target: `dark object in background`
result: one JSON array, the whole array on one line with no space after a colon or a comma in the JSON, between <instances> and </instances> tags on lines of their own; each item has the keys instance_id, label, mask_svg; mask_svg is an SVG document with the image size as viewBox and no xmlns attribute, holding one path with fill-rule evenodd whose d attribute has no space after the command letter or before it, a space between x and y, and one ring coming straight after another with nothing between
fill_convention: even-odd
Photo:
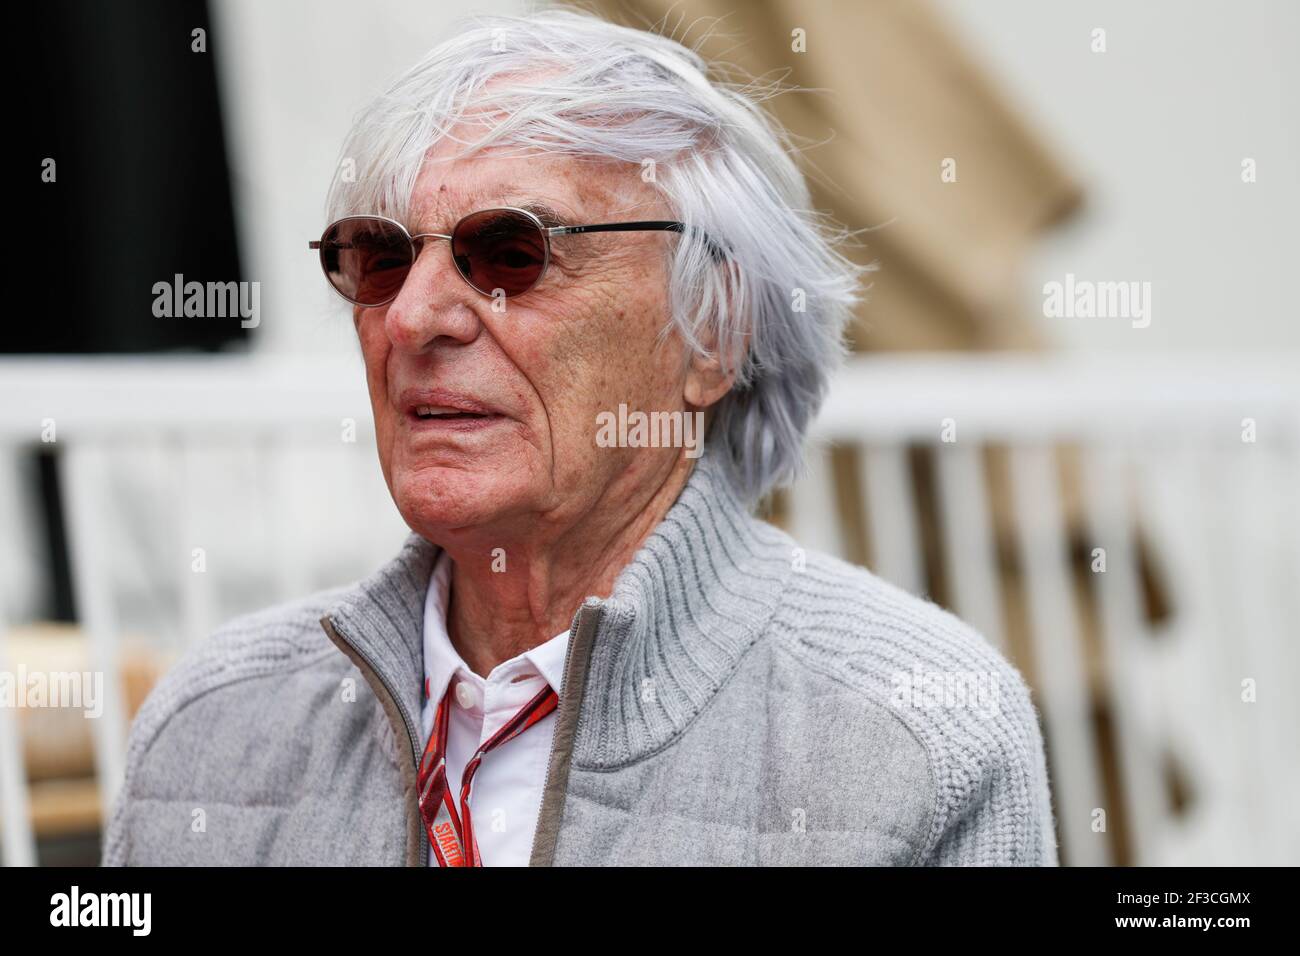
<instances>
[{"instance_id":1,"label":"dark object in background","mask_svg":"<svg viewBox=\"0 0 1300 956\"><path fill-rule=\"evenodd\" d=\"M139 353L178 350L216 350L248 342L239 318L154 317L154 283L172 283L178 272L188 281L233 283L241 279L230 184L209 14L204 0L146 0L123 5L86 0L48 0L14 9L21 21L12 34L31 56L19 94L23 151L11 178L19 182L21 218L12 220L23 249L11 249L8 261L22 273L8 276L12 307L17 313L0 342L0 353ZM50 563L46 618L74 621L76 610L71 589L55 455L41 454L35 474L44 513ZM193 52L193 30L204 29L207 52ZM44 159L55 160L56 181L43 181Z\"/></svg>"},{"instance_id":2,"label":"dark object in background","mask_svg":"<svg viewBox=\"0 0 1300 956\"><path fill-rule=\"evenodd\" d=\"M16 307L30 311L23 321L10 322L0 353L115 353L186 349L214 350L248 338L238 319L154 317L152 286L182 273L187 281L228 282L241 280L209 15L204 0L157 0L119 4L82 0L46 0L24 8L25 27L11 34L37 58L21 97L26 111L20 203L37 214L24 216L22 235L33 230L32 255L23 257L23 279L11 281L10 291L33 290L33 298ZM206 30L207 52L191 52L193 29ZM55 159L57 181L42 182L42 164L46 157Z\"/></svg>"}]
</instances>

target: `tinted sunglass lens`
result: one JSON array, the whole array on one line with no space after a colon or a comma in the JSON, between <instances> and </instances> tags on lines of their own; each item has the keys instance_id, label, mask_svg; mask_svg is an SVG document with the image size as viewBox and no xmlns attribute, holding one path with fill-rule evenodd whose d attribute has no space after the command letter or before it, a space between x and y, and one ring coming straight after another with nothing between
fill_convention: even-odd
<instances>
[{"instance_id":1,"label":"tinted sunglass lens","mask_svg":"<svg viewBox=\"0 0 1300 956\"><path fill-rule=\"evenodd\" d=\"M452 255L458 270L475 289L487 295L501 293L508 297L520 295L534 286L540 278L547 264L546 236L535 221L528 216L511 210L497 209L470 214L458 224L452 238Z\"/></svg>"},{"instance_id":2,"label":"tinted sunglass lens","mask_svg":"<svg viewBox=\"0 0 1300 956\"><path fill-rule=\"evenodd\" d=\"M327 230L321 241L321 262L327 277L336 290L351 302L367 306L381 305L395 297L410 270L413 259L412 245L405 232L395 224L379 218L358 217L339 221Z\"/></svg>"}]
</instances>

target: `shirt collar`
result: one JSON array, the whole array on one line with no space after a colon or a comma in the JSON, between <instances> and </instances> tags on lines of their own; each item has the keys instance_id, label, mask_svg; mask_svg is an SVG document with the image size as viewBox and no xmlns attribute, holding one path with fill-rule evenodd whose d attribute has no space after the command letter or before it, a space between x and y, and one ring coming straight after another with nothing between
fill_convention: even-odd
<instances>
[{"instance_id":1,"label":"shirt collar","mask_svg":"<svg viewBox=\"0 0 1300 956\"><path fill-rule=\"evenodd\" d=\"M451 641L446 624L452 565L451 559L445 550L440 550L432 570L425 598L423 625L424 671L430 699L439 700L444 695L453 678L458 672L473 674ZM505 667L526 659L558 694L561 689L569 632L565 631L497 667Z\"/></svg>"}]
</instances>

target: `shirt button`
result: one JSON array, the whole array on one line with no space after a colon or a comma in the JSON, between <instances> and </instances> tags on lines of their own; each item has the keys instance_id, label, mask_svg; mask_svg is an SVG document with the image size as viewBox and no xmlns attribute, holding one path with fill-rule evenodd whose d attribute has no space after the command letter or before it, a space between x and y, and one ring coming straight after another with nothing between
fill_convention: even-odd
<instances>
[{"instance_id":1,"label":"shirt button","mask_svg":"<svg viewBox=\"0 0 1300 956\"><path fill-rule=\"evenodd\" d=\"M477 703L477 694L471 685L466 681L459 681L456 686L455 693L456 699L462 708L469 710L474 708Z\"/></svg>"}]
</instances>

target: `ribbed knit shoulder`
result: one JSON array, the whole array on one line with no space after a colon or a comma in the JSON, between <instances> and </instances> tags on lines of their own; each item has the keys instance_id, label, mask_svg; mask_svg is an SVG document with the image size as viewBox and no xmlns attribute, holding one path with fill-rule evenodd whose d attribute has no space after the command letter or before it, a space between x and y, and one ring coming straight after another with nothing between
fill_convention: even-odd
<instances>
[{"instance_id":1,"label":"ribbed knit shoulder","mask_svg":"<svg viewBox=\"0 0 1300 956\"><path fill-rule=\"evenodd\" d=\"M1041 734L1029 691L1017 670L975 630L939 606L909 594L864 569L825 554L809 552L798 572L790 576L768 634L807 666L892 712L926 750L934 786L935 809L929 843L917 860L922 863L1002 864L1055 864L1056 855Z\"/></svg>"}]
</instances>

